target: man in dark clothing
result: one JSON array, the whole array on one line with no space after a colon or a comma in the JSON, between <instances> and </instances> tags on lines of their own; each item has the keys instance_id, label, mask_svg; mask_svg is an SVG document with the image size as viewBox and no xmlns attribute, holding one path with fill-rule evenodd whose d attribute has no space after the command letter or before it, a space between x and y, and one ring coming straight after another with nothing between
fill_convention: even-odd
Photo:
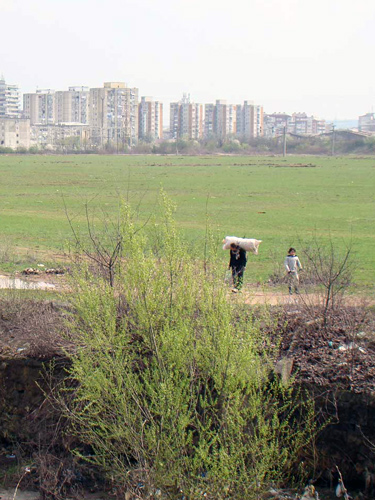
<instances>
[{"instance_id":1,"label":"man in dark clothing","mask_svg":"<svg viewBox=\"0 0 375 500\"><path fill-rule=\"evenodd\" d=\"M247 262L246 251L244 250L234 243L230 244L230 260L228 268L232 270L232 275L234 288L233 291L237 291L241 289L243 282L243 277Z\"/></svg>"}]
</instances>

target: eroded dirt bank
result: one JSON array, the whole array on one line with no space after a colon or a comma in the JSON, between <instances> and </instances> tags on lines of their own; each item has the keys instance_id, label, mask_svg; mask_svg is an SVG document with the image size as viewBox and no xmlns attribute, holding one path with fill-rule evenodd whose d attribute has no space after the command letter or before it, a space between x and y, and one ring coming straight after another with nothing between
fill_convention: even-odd
<instances>
[{"instance_id":1,"label":"eroded dirt bank","mask_svg":"<svg viewBox=\"0 0 375 500\"><path fill-rule=\"evenodd\" d=\"M314 398L320 422L327 424L317 442L314 477L324 486L334 485L337 465L345 479L347 486L361 490L365 498L375 498L375 326L374 313L351 305L338 312L338 318L330 318L330 328L324 327L321 318L301 311L301 304L292 303L289 307L273 310L277 325L275 330L281 339L277 370L286 380L292 375L296 377L298 385L307 389ZM29 304L1 307L0 323L0 484L10 484L20 474L26 462L36 468L24 484L36 488L41 488L41 480L36 471L44 471L47 489L48 477L46 470L48 464L60 473L60 481L66 470L70 471L70 481L84 481L79 471L75 471L72 462L65 461L66 452L71 444L58 425L58 416L45 401L45 394L51 381L55 382L65 378L68 360L63 356L62 347L69 347L57 332L63 327L63 319L66 312L64 306L50 302ZM264 336L277 335L265 326Z\"/></svg>"}]
</instances>

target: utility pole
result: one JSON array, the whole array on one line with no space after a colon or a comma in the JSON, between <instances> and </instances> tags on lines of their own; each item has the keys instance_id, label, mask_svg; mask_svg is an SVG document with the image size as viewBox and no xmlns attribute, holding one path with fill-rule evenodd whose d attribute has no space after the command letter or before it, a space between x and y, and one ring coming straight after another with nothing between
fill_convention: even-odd
<instances>
[{"instance_id":1,"label":"utility pole","mask_svg":"<svg viewBox=\"0 0 375 500\"><path fill-rule=\"evenodd\" d=\"M332 134L331 151L331 155L334 156L335 152L335 126L333 123L332 128Z\"/></svg>"},{"instance_id":2,"label":"utility pole","mask_svg":"<svg viewBox=\"0 0 375 500\"><path fill-rule=\"evenodd\" d=\"M284 126L283 131L283 157L287 156L286 155L287 150L286 139L286 126Z\"/></svg>"}]
</instances>

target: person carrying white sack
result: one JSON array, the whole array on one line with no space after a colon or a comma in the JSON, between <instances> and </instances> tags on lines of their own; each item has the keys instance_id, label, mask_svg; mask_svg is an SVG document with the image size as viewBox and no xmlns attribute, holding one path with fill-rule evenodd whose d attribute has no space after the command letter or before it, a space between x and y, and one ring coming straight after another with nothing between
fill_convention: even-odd
<instances>
[{"instance_id":1,"label":"person carrying white sack","mask_svg":"<svg viewBox=\"0 0 375 500\"><path fill-rule=\"evenodd\" d=\"M292 292L293 286L296 294L300 293L299 292L298 287L299 282L299 278L298 271L303 269L300 260L296 254L296 250L292 247L288 250L288 254L285 259L284 264L286 270L288 274L288 280L289 294L292 295L293 291Z\"/></svg>"},{"instance_id":2,"label":"person carrying white sack","mask_svg":"<svg viewBox=\"0 0 375 500\"><path fill-rule=\"evenodd\" d=\"M231 243L230 248L230 259L228 267L232 272L233 285L234 287L233 291L237 291L241 290L243 283L243 277L247 262L246 251L244 250L234 243Z\"/></svg>"},{"instance_id":3,"label":"person carrying white sack","mask_svg":"<svg viewBox=\"0 0 375 500\"><path fill-rule=\"evenodd\" d=\"M230 250L230 259L228 269L232 270L233 287L232 292L237 292L242 288L244 272L246 268L247 258L246 251L250 252L257 255L259 246L262 240L245 238L241 238L234 236L226 236L223 240L223 250Z\"/></svg>"}]
</instances>

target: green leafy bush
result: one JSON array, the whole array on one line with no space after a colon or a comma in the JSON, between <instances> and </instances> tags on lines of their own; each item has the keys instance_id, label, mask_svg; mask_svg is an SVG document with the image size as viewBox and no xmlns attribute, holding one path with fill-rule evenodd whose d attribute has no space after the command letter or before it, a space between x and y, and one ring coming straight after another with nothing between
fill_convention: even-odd
<instances>
[{"instance_id":1,"label":"green leafy bush","mask_svg":"<svg viewBox=\"0 0 375 500\"><path fill-rule=\"evenodd\" d=\"M259 321L243 303L230 300L215 263L215 246L208 237L205 266L189 256L175 226L172 203L161 192L162 224L155 223L153 234L159 244L156 252L154 244L134 226L129 206L123 208L123 254L118 266L115 286L86 269L80 269L75 276L74 312L70 328L77 346L69 376L75 381L74 390L67 391L71 398L67 411L73 430L92 449L88 455L80 451L81 456L104 469L122 499L125 491L145 498L150 495L174 498L257 498L271 484L280 484L297 471L296 460L303 449L305 454L315 429L312 405L303 401L291 386L283 386L272 372L274 348L262 334Z\"/></svg>"}]
</instances>

